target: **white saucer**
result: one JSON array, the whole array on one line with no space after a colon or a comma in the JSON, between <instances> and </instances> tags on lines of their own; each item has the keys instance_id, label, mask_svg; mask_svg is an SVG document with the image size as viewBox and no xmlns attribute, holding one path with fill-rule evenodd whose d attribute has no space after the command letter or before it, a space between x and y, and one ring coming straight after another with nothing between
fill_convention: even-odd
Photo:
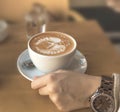
<instances>
[{"instance_id":1,"label":"white saucer","mask_svg":"<svg viewBox=\"0 0 120 112\"><path fill-rule=\"evenodd\" d=\"M24 62L28 61L29 59L30 61L29 53L28 55L28 51L26 48L26 50L22 52L18 58L17 63L17 67L22 76L23 76L27 79L31 81L33 81L33 79L34 77L43 75L46 74L42 72L35 67L35 66L28 68L24 66ZM76 71L81 73L85 73L85 72L87 68L87 61L85 57L81 52L77 50L73 61L71 65L69 66L68 70L71 70Z\"/></svg>"}]
</instances>

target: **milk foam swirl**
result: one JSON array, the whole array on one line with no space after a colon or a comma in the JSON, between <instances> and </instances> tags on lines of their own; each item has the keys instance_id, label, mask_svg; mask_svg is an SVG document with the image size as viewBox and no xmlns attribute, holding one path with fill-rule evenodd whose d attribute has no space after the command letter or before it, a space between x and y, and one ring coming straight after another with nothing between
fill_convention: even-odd
<instances>
[{"instance_id":1,"label":"milk foam swirl","mask_svg":"<svg viewBox=\"0 0 120 112\"><path fill-rule=\"evenodd\" d=\"M36 40L35 46L37 47L35 47L38 53L39 52L43 54L52 55L53 55L61 53L65 51L67 46L71 45L69 44L71 43L67 40L56 37L46 37L42 38L37 41Z\"/></svg>"}]
</instances>

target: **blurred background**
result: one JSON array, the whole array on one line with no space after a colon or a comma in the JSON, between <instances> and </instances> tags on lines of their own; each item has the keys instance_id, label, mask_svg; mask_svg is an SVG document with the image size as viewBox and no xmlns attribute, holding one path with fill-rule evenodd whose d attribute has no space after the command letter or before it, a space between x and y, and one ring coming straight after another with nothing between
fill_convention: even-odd
<instances>
[{"instance_id":1,"label":"blurred background","mask_svg":"<svg viewBox=\"0 0 120 112\"><path fill-rule=\"evenodd\" d=\"M29 12L34 4L41 4L46 9L48 17L47 15L47 17L49 22L52 21L74 21L81 22L87 20L96 20L100 25L106 34L108 38L113 44L117 49L119 52L120 50L120 0L18 0L0 0L0 19L3 20L4 20L8 23L22 23L24 20L25 19L25 15Z\"/></svg>"}]
</instances>

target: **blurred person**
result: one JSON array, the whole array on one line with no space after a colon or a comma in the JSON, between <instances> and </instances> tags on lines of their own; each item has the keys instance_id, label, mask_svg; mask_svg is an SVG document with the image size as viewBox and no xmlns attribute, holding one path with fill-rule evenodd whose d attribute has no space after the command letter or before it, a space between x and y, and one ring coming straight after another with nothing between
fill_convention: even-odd
<instances>
[{"instance_id":1,"label":"blurred person","mask_svg":"<svg viewBox=\"0 0 120 112\"><path fill-rule=\"evenodd\" d=\"M118 101L120 99L119 96L120 91L119 93L120 86L119 88L120 81L120 77L118 74L114 74L112 77L100 76L95 76L84 74L80 74L79 72L67 71L63 70L59 70L52 73L49 73L45 75L40 77L36 77L32 83L31 84L31 88L34 89L38 89L40 95L49 95L49 97L54 104L56 105L59 110L64 111L69 111L83 108L92 107L93 111L96 112L119 112L120 110L118 110L119 106Z\"/></svg>"},{"instance_id":2,"label":"blurred person","mask_svg":"<svg viewBox=\"0 0 120 112\"><path fill-rule=\"evenodd\" d=\"M117 12L120 12L120 0L106 0L107 5L111 8Z\"/></svg>"}]
</instances>

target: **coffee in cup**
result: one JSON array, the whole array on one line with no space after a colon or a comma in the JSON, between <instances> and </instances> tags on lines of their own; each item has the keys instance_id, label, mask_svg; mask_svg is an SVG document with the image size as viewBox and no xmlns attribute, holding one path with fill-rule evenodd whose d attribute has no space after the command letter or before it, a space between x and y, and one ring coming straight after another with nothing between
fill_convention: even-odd
<instances>
[{"instance_id":1,"label":"coffee in cup","mask_svg":"<svg viewBox=\"0 0 120 112\"><path fill-rule=\"evenodd\" d=\"M76 49L76 43L75 39L71 36L67 34L64 33L51 31L51 32L40 33L40 34L35 35L29 40L28 45L28 49L30 57L34 65L40 70L44 72L50 72L54 71L58 69L62 69L68 67L71 63L73 59Z\"/></svg>"},{"instance_id":2,"label":"coffee in cup","mask_svg":"<svg viewBox=\"0 0 120 112\"><path fill-rule=\"evenodd\" d=\"M72 39L65 35L64 35L57 33L44 33L42 34L37 36L30 41L30 45L31 49L40 54L50 56L56 56L68 53L73 49L74 45L74 43Z\"/></svg>"}]
</instances>

